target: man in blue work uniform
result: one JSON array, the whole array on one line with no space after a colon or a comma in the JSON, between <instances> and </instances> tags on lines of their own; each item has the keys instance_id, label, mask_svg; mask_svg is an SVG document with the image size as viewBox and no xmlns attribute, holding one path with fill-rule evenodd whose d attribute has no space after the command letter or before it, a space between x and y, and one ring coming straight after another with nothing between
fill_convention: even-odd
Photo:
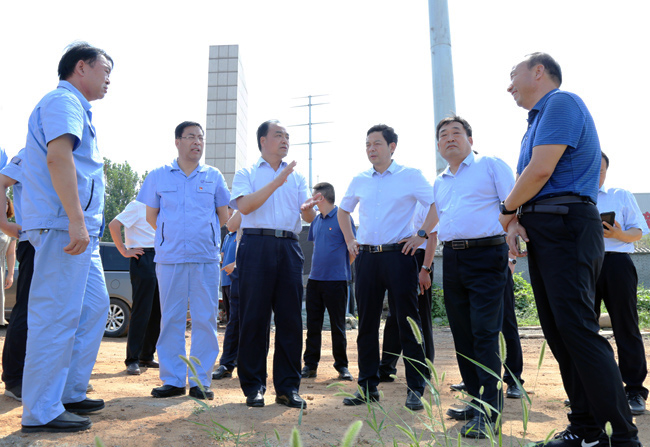
<instances>
[{"instance_id":1,"label":"man in blue work uniform","mask_svg":"<svg viewBox=\"0 0 650 447\"><path fill-rule=\"evenodd\" d=\"M227 207L230 195L222 174L218 169L201 163L204 146L203 128L196 122L184 121L175 128L175 143L179 156L170 164L154 169L145 180L137 199L147 205L147 220L155 230L155 259L161 306L161 329L157 345L160 373L163 386L154 388L151 393L154 398L163 398L186 394L188 367L178 355L186 355L185 334L188 299L192 324L192 332L190 356L198 359L201 365L195 365L203 390L197 385L190 386L190 396L201 399L213 399L214 393L210 390L211 374L219 349L217 337L218 288L219 284L219 229L227 220Z\"/></svg>"},{"instance_id":2,"label":"man in blue work uniform","mask_svg":"<svg viewBox=\"0 0 650 447\"><path fill-rule=\"evenodd\" d=\"M353 378L348 369L347 346L345 319L347 300L347 281L351 279L350 256L336 216L339 208L335 206L335 189L330 183L322 182L313 187L314 194L322 193L323 199L318 206L319 214L312 223L309 231L308 240L315 242L306 296L307 332L306 345L303 358L305 366L301 372L303 378L316 377L321 353L322 329L326 308L330 319L334 368L339 372L338 379L352 381Z\"/></svg>"},{"instance_id":3,"label":"man in blue work uniform","mask_svg":"<svg viewBox=\"0 0 650 447\"><path fill-rule=\"evenodd\" d=\"M436 130L439 154L448 162L448 166L437 178L434 184L434 197L439 218L438 236L443 244L443 286L446 310L453 335L459 369L468 393L474 401L460 410L452 408L447 411L447 416L468 422L459 430L464 437L483 438L496 431L495 422L503 404L503 395L497 387L498 378L476 365L471 360L480 363L498 376L502 372L499 354L499 333L502 329L504 293L507 278L508 260L504 231L498 223L499 203L506 198L515 183L512 171L501 159L475 154L472 149L472 129L468 122L459 116L452 116L439 121ZM490 412L483 407L490 406Z\"/></svg>"},{"instance_id":4,"label":"man in blue work uniform","mask_svg":"<svg viewBox=\"0 0 650 447\"><path fill-rule=\"evenodd\" d=\"M614 226L603 221L605 254L601 271L596 284L595 305L596 314L600 315L601 302L604 302L610 317L617 348L619 368L623 380L631 411L633 415L644 414L649 391L643 384L647 374L647 364L643 340L639 329L637 303L637 292L638 278L636 269L629 254L635 252L634 242L649 232L646 221L632 193L620 188L603 188L609 166L609 159L603 152L597 205L600 213L615 212Z\"/></svg>"},{"instance_id":5,"label":"man in blue work uniform","mask_svg":"<svg viewBox=\"0 0 650 447\"><path fill-rule=\"evenodd\" d=\"M22 231L22 161L24 154L24 148L0 172L0 209L6 208L6 193L8 187L13 186L13 191L15 215L15 223L7 222L6 213L0 213L0 230L6 234L19 239L16 256L17 258L19 271L16 288L16 301L11 314L11 319L7 328L2 356L2 379L5 384L5 395L20 401L22 400L22 383L26 349L27 333L27 315L30 285L33 274L34 262L34 248L27 238L27 234Z\"/></svg>"},{"instance_id":6,"label":"man in blue work uniform","mask_svg":"<svg viewBox=\"0 0 650 447\"><path fill-rule=\"evenodd\" d=\"M39 102L29 118L29 128L23 160L23 228L35 249L34 272L28 303L28 334L22 392L23 404L23 432L52 431L78 431L90 428L91 422L89 418L72 414L93 412L104 407L103 400L86 399L87 385L95 362L106 322L109 302L99 251L99 240L104 208L104 182L103 161L97 146L96 132L91 120L90 101L103 98L107 91L113 63L104 51L83 43L70 46L59 63L59 86Z\"/></svg>"},{"instance_id":7,"label":"man in blue work uniform","mask_svg":"<svg viewBox=\"0 0 650 447\"><path fill-rule=\"evenodd\" d=\"M239 278L239 292L240 340L237 366L241 387L246 397L246 405L253 407L263 407L266 388L266 363L268 340L268 329L271 313L275 315L275 350L273 362L273 380L276 393L276 403L296 408L306 408L306 403L299 395L300 377L300 357L302 349L302 322L301 313L303 289L302 274L304 258L298 240L301 224L300 218L309 223L313 221L316 214L313 208L321 199L320 193L310 198L305 178L294 170L296 162L287 163L283 161L289 151L289 134L278 121L270 120L261 124L257 131L257 142L262 156L253 166L238 171L233 181L232 199L230 205L241 212L243 234L238 249L236 262Z\"/></svg>"},{"instance_id":8,"label":"man in blue work uniform","mask_svg":"<svg viewBox=\"0 0 650 447\"><path fill-rule=\"evenodd\" d=\"M367 156L373 167L354 177L339 207L338 220L351 256L356 257L357 278L356 287L359 315L359 327L357 343L359 372L358 385L363 390L363 396L358 390L353 397L345 398L343 404L349 406L364 405L369 401L379 401L377 386L379 382L378 369L380 360L379 343L379 328L385 292L388 290L389 304L397 318L400 339L405 357L413 359L405 364L408 392L405 406L412 410L421 410L423 406L421 399L425 386L426 369L423 349L417 342L407 318L411 318L421 328L417 297L418 281L418 267L414 253L428 236L437 221L432 187L419 170L399 165L391 159L397 145L397 135L392 127L381 124L372 127L367 131L366 146ZM413 220L417 201L429 210L425 221L415 235ZM360 204L358 241L353 233L349 215Z\"/></svg>"},{"instance_id":9,"label":"man in blue work uniform","mask_svg":"<svg viewBox=\"0 0 650 447\"><path fill-rule=\"evenodd\" d=\"M584 102L575 94L559 90L562 80L560 65L546 53L532 53L513 68L510 74L511 82L508 88L517 104L528 111L528 129L522 141L518 167L518 179L511 193L501 205L500 221L506 232L511 255L520 256L516 247L516 237L520 236L527 243L530 275L541 325L549 345L559 365L565 389L571 402L570 425L547 444L552 447L586 445L640 446L619 370L610 343L598 334L599 327L594 308L596 281L602 266L604 250L602 221L596 206L601 155L600 145L594 122ZM603 432L607 421L612 427L611 439Z\"/></svg>"}]
</instances>

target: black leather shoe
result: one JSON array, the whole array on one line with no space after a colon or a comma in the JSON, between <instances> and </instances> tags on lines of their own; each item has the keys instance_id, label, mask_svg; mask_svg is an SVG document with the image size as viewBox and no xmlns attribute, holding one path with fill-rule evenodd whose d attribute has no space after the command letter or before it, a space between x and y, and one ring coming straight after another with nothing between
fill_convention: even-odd
<instances>
[{"instance_id":1,"label":"black leather shoe","mask_svg":"<svg viewBox=\"0 0 650 447\"><path fill-rule=\"evenodd\" d=\"M462 427L461 426L460 432L463 437L477 439L484 439L490 431L494 434L496 434L496 428L495 423L490 421L482 414L475 416L471 419Z\"/></svg>"},{"instance_id":2,"label":"black leather shoe","mask_svg":"<svg viewBox=\"0 0 650 447\"><path fill-rule=\"evenodd\" d=\"M466 387L464 383L465 382L462 382L458 384L454 384L450 385L451 390L459 392L466 391Z\"/></svg>"},{"instance_id":3,"label":"black leather shoe","mask_svg":"<svg viewBox=\"0 0 650 447\"><path fill-rule=\"evenodd\" d=\"M250 394L246 399L246 405L250 407L264 407L265 403L264 401L264 397L261 391L257 391L257 392Z\"/></svg>"},{"instance_id":4,"label":"black leather shoe","mask_svg":"<svg viewBox=\"0 0 650 447\"><path fill-rule=\"evenodd\" d=\"M186 387L177 387L170 385L162 385L164 386L153 388L150 394L155 398L164 398L176 396L185 395L186 393Z\"/></svg>"},{"instance_id":5,"label":"black leather shoe","mask_svg":"<svg viewBox=\"0 0 650 447\"><path fill-rule=\"evenodd\" d=\"M204 390L202 391L199 386L192 386L189 391L189 395L194 398L203 400L205 399L209 400L213 400L214 398L214 393L210 388L204 387Z\"/></svg>"},{"instance_id":6,"label":"black leather shoe","mask_svg":"<svg viewBox=\"0 0 650 447\"><path fill-rule=\"evenodd\" d=\"M301 377L304 378L313 378L317 377L317 370L313 369L315 370L310 369L308 366L305 366L301 371Z\"/></svg>"},{"instance_id":7,"label":"black leather shoe","mask_svg":"<svg viewBox=\"0 0 650 447\"><path fill-rule=\"evenodd\" d=\"M378 391L365 392L365 398L362 397L358 390L354 395L354 398L344 398L343 404L347 406L351 406L366 405L368 401L373 402L379 402L380 396Z\"/></svg>"},{"instance_id":8,"label":"black leather shoe","mask_svg":"<svg viewBox=\"0 0 650 447\"><path fill-rule=\"evenodd\" d=\"M506 397L508 398L517 399L521 399L523 395L522 391L521 390L517 385L515 382L514 384L510 385L508 385L506 393Z\"/></svg>"},{"instance_id":9,"label":"black leather shoe","mask_svg":"<svg viewBox=\"0 0 650 447\"><path fill-rule=\"evenodd\" d=\"M349 381L353 381L353 377L347 367L342 367L338 370L339 374L338 379L340 380Z\"/></svg>"},{"instance_id":10,"label":"black leather shoe","mask_svg":"<svg viewBox=\"0 0 650 447\"><path fill-rule=\"evenodd\" d=\"M276 396L276 403L287 406L293 408L301 408L306 409L307 405L306 401L298 395L295 391L287 395L282 395Z\"/></svg>"},{"instance_id":11,"label":"black leather shoe","mask_svg":"<svg viewBox=\"0 0 650 447\"><path fill-rule=\"evenodd\" d=\"M413 411L418 411L423 409L424 407L421 401L421 393L417 391L413 391L409 390L406 401L405 407Z\"/></svg>"},{"instance_id":12,"label":"black leather shoe","mask_svg":"<svg viewBox=\"0 0 650 447\"><path fill-rule=\"evenodd\" d=\"M212 372L212 379L216 380L220 380L224 378L228 378L232 377L232 371L229 371L226 366L222 365Z\"/></svg>"},{"instance_id":13,"label":"black leather shoe","mask_svg":"<svg viewBox=\"0 0 650 447\"><path fill-rule=\"evenodd\" d=\"M63 404L64 408L71 413L81 414L85 414L101 410L105 407L105 402L101 399L91 399L87 398L82 401L74 403L67 403Z\"/></svg>"},{"instance_id":14,"label":"black leather shoe","mask_svg":"<svg viewBox=\"0 0 650 447\"><path fill-rule=\"evenodd\" d=\"M394 378L389 375L388 375L381 373L379 375L379 382L384 382L389 383L394 382Z\"/></svg>"},{"instance_id":15,"label":"black leather shoe","mask_svg":"<svg viewBox=\"0 0 650 447\"><path fill-rule=\"evenodd\" d=\"M148 361L139 361L139 365L140 367L155 368L159 368L159 363L152 360Z\"/></svg>"},{"instance_id":16,"label":"black leather shoe","mask_svg":"<svg viewBox=\"0 0 650 447\"><path fill-rule=\"evenodd\" d=\"M570 399L565 399L563 402L564 405L568 407L572 406L571 405Z\"/></svg>"},{"instance_id":17,"label":"black leather shoe","mask_svg":"<svg viewBox=\"0 0 650 447\"><path fill-rule=\"evenodd\" d=\"M466 406L461 409L453 408L449 408L446 413L446 415L453 419L458 420L468 420L473 418L475 414L475 409L467 404Z\"/></svg>"},{"instance_id":18,"label":"black leather shoe","mask_svg":"<svg viewBox=\"0 0 650 447\"><path fill-rule=\"evenodd\" d=\"M22 384L19 384L13 387L6 387L5 392L4 391L5 396L12 398L18 401L22 402Z\"/></svg>"},{"instance_id":19,"label":"black leather shoe","mask_svg":"<svg viewBox=\"0 0 650 447\"><path fill-rule=\"evenodd\" d=\"M64 411L63 413L53 420L46 424L34 426L28 426L22 425L22 432L26 433L45 432L76 432L89 429L93 425L89 417L78 416L67 411Z\"/></svg>"},{"instance_id":20,"label":"black leather shoe","mask_svg":"<svg viewBox=\"0 0 650 447\"><path fill-rule=\"evenodd\" d=\"M637 415L644 414L646 407L646 403L642 396L638 394L628 394L628 401L632 415Z\"/></svg>"},{"instance_id":21,"label":"black leather shoe","mask_svg":"<svg viewBox=\"0 0 650 447\"><path fill-rule=\"evenodd\" d=\"M128 375L140 375L141 373L140 367L139 367L138 363L132 363L128 365L126 371Z\"/></svg>"}]
</instances>

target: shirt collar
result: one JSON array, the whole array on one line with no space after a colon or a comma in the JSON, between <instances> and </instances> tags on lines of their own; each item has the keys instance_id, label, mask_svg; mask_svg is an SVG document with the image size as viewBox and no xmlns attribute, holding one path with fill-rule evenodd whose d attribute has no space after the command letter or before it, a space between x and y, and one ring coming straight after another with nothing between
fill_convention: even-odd
<instances>
[{"instance_id":1,"label":"shirt collar","mask_svg":"<svg viewBox=\"0 0 650 447\"><path fill-rule=\"evenodd\" d=\"M373 175L380 175L382 176L387 174L385 173L389 173L394 174L395 172L399 167L399 165L393 160L391 160L391 163L384 173L379 174L379 172L375 170L374 165L371 169L372 176Z\"/></svg>"},{"instance_id":2,"label":"shirt collar","mask_svg":"<svg viewBox=\"0 0 650 447\"><path fill-rule=\"evenodd\" d=\"M556 92L560 90L556 88L550 91L542 97L528 113L528 123L531 124L536 115L541 111L549 97Z\"/></svg>"},{"instance_id":3,"label":"shirt collar","mask_svg":"<svg viewBox=\"0 0 650 447\"><path fill-rule=\"evenodd\" d=\"M56 88L61 88L66 89L73 93L80 101L85 111L88 112L92 107L89 101L85 98L82 93L68 81L60 80Z\"/></svg>"},{"instance_id":4,"label":"shirt collar","mask_svg":"<svg viewBox=\"0 0 650 447\"><path fill-rule=\"evenodd\" d=\"M187 177L189 177L193 174L198 172L202 172L206 170L207 169L207 165L200 163L199 164L195 170ZM176 158L172 161L171 166L171 170L173 171L177 170L181 170L181 169L178 164L177 158Z\"/></svg>"},{"instance_id":5,"label":"shirt collar","mask_svg":"<svg viewBox=\"0 0 650 447\"><path fill-rule=\"evenodd\" d=\"M335 217L337 213L338 207L335 205L333 209L326 215L326 217L331 218ZM319 213L320 217L324 219L324 218L322 215L322 213Z\"/></svg>"},{"instance_id":6,"label":"shirt collar","mask_svg":"<svg viewBox=\"0 0 650 447\"><path fill-rule=\"evenodd\" d=\"M471 150L469 155L461 162L461 165L465 164L463 165L469 166L473 163L475 159L475 155L473 150ZM448 165L442 173L442 175L448 175L452 176L455 174L452 174L450 170L449 165Z\"/></svg>"},{"instance_id":7,"label":"shirt collar","mask_svg":"<svg viewBox=\"0 0 650 447\"><path fill-rule=\"evenodd\" d=\"M605 187L605 183L603 183L603 185L599 188L599 192L601 192L605 194L607 194L607 189Z\"/></svg>"},{"instance_id":8,"label":"shirt collar","mask_svg":"<svg viewBox=\"0 0 650 447\"><path fill-rule=\"evenodd\" d=\"M264 164L270 167L272 166L267 162L267 161L262 158L264 157L260 157L256 163L255 166L257 168ZM279 168L280 169L282 169L287 166L287 163L285 161L281 161Z\"/></svg>"}]
</instances>

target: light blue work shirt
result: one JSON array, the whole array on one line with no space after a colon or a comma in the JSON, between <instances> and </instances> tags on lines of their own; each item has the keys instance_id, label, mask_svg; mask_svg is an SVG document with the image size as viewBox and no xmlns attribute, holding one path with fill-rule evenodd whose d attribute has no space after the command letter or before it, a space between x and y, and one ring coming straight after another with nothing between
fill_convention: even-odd
<instances>
[{"instance_id":1,"label":"light blue work shirt","mask_svg":"<svg viewBox=\"0 0 650 447\"><path fill-rule=\"evenodd\" d=\"M146 178L136 199L152 208L159 209L155 239L155 262L166 264L219 262L220 229L216 208L227 205L230 199L230 194L223 176L219 170L209 165L201 164L188 176L180 169L176 159L170 164L154 169Z\"/></svg>"},{"instance_id":2,"label":"light blue work shirt","mask_svg":"<svg viewBox=\"0 0 650 447\"><path fill-rule=\"evenodd\" d=\"M505 234L498 220L500 212L499 207L500 202L506 199L513 187L515 181L512 169L503 161L495 157L476 155L472 152L462 161L455 174L451 173L449 166L437 177L434 183L434 194L437 212L439 217L438 237L440 241L450 241L460 239L474 239L495 236Z\"/></svg>"},{"instance_id":3,"label":"light blue work shirt","mask_svg":"<svg viewBox=\"0 0 650 447\"><path fill-rule=\"evenodd\" d=\"M287 178L284 184L273 192L271 196L256 210L246 215L242 214L241 228L263 228L290 231L298 235L302 229L300 207L309 197L309 191L307 183L303 175L294 170ZM257 191L265 186L278 176L287 165L283 160L276 172L265 159L261 158L250 167L239 170L233 180L230 205L233 209L237 209L237 198L245 196Z\"/></svg>"},{"instance_id":4,"label":"light blue work shirt","mask_svg":"<svg viewBox=\"0 0 650 447\"><path fill-rule=\"evenodd\" d=\"M611 188L607 189L603 186L599 189L597 206L600 213L615 212L615 220L620 224L623 231L626 231L632 228L639 228L642 232L642 236L650 233L646 220L637 203L632 193L626 190L619 188ZM624 242L614 238L604 238L605 252L634 253L635 247L633 242Z\"/></svg>"},{"instance_id":5,"label":"light blue work shirt","mask_svg":"<svg viewBox=\"0 0 650 447\"><path fill-rule=\"evenodd\" d=\"M27 168L23 172L23 230L42 229L56 229L68 232L69 219L53 186L47 163L47 144L58 137L68 134L73 137L73 156L75 165L79 199L84 215L86 228L90 236L98 237L103 220L105 184L103 165L103 160L98 150L95 130L91 121L92 115L90 111L91 105L73 85L66 81L60 81L57 89L45 95L33 110L28 123L28 132L23 160Z\"/></svg>"},{"instance_id":6,"label":"light blue work shirt","mask_svg":"<svg viewBox=\"0 0 650 447\"><path fill-rule=\"evenodd\" d=\"M359 203L359 227L356 240L361 244L378 245L395 243L414 235L419 228L415 228L413 222L415 211L416 203L420 203L428 210L434 201L432 186L423 175L420 170L399 165L393 161L387 170L381 174L372 168L359 174L353 178L339 206L343 211L352 212Z\"/></svg>"},{"instance_id":7,"label":"light blue work shirt","mask_svg":"<svg viewBox=\"0 0 650 447\"><path fill-rule=\"evenodd\" d=\"M22 203L21 199L22 193L22 158L24 154L24 149L21 149L17 155L13 157L9 163L5 167L0 170L0 174L17 181L13 186L13 198L15 218L16 223L22 226ZM25 231L22 231L19 238L19 241L25 241L28 239Z\"/></svg>"},{"instance_id":8,"label":"light blue work shirt","mask_svg":"<svg viewBox=\"0 0 650 447\"><path fill-rule=\"evenodd\" d=\"M4 168L7 165L8 161L8 157L4 149L2 148L0 148L0 169Z\"/></svg>"}]
</instances>

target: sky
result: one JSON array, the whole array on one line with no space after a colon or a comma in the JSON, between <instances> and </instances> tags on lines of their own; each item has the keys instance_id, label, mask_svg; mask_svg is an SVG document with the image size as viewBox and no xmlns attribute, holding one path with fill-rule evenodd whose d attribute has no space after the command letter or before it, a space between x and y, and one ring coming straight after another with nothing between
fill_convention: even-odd
<instances>
[{"instance_id":1,"label":"sky","mask_svg":"<svg viewBox=\"0 0 650 447\"><path fill-rule=\"evenodd\" d=\"M377 122L393 126L400 137L394 159L401 164L420 168L429 180L435 179L435 148L428 3L424 0L331 0L323 3L310 0L228 0L165 2L116 0L111 2L34 0L27 2L2 2L0 13L0 144L10 156L24 146L28 117L42 96L57 86L57 64L67 44L81 39L106 50L115 62L108 93L103 100L93 102L93 121L97 130L100 152L115 163L127 161L139 174L171 161L177 155L172 131L183 120L206 122L209 46L239 44L248 91L248 165L259 157L255 136L257 125L273 117L289 126L307 123L307 113L305 95L328 95L314 100L328 104L312 108L312 121L330 123L313 127L313 141L329 141L313 146L313 182L328 181L334 185L340 200L354 174L371 167L365 153L365 131ZM650 3L645 1L549 0L542 2L522 1L448 0L457 113L469 121L474 131L474 149L482 154L498 156L515 169L527 115L506 91L510 70L524 55L538 50L550 53L562 67L564 82L561 88L581 95L595 119L602 147L611 160L607 184L637 192L650 192L648 143L643 132L649 118L646 106L650 101L644 53L650 42L647 31ZM289 127L292 145L287 160L297 160L297 170L308 176L307 145L306 127Z\"/></svg>"}]
</instances>

